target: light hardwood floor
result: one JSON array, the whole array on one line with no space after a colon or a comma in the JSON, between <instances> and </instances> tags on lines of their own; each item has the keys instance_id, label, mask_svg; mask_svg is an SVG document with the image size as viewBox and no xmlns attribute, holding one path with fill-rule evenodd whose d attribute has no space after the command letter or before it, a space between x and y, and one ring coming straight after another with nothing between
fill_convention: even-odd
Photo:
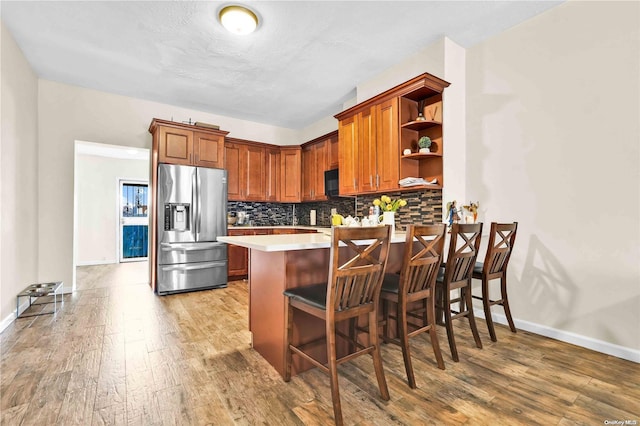
<instances>
[{"instance_id":1,"label":"light hardwood floor","mask_svg":"<svg viewBox=\"0 0 640 426\"><path fill-rule=\"evenodd\" d=\"M135 262L129 262L99 265L81 266L76 267L76 290L82 290L107 287L112 287L135 284L149 283L149 266L148 261L137 261Z\"/></svg>"},{"instance_id":2,"label":"light hardwood floor","mask_svg":"<svg viewBox=\"0 0 640 426\"><path fill-rule=\"evenodd\" d=\"M321 425L333 423L329 378L316 369L304 373L287 384L250 346L250 335L247 329L247 281L236 281L227 288L161 297L153 295L146 284L92 286L65 297L65 304L58 314L17 320L1 334L1 425L121 425L232 425ZM484 321L479 322L484 349L476 349L469 329L463 320L455 322L460 362L452 363L443 328L438 330L446 366L444 372L436 367L427 335L412 339L414 365L418 390L407 387L400 348L394 345L383 345L382 352L391 401L380 400L370 357L361 357L338 368L345 424L372 425L406 424L481 425L579 424L602 425L605 420L640 420L640 379L639 365L525 332L512 333L505 327L497 325L498 343L490 342Z\"/></svg>"}]
</instances>

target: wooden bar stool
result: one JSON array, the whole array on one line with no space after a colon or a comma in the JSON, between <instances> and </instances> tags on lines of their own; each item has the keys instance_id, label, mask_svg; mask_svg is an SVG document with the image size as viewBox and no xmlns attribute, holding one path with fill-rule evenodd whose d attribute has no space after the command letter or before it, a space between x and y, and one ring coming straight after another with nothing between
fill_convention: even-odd
<instances>
[{"instance_id":1,"label":"wooden bar stool","mask_svg":"<svg viewBox=\"0 0 640 426\"><path fill-rule=\"evenodd\" d=\"M474 224L460 224L454 223L451 229L448 255L444 269L440 268L440 273L436 280L436 304L438 317L444 316L448 339L452 357L455 362L459 361L453 330L452 320L461 317L467 317L472 331L476 346L482 349L482 344L478 332L473 311L471 285L471 278L481 240L482 223ZM459 290L459 295L452 299L450 293L455 290ZM451 304L458 303L459 311L452 310Z\"/></svg>"},{"instance_id":2,"label":"wooden bar stool","mask_svg":"<svg viewBox=\"0 0 640 426\"><path fill-rule=\"evenodd\" d=\"M383 336L384 341L393 343L401 346L407 375L408 383L411 388L417 388L411 360L409 338L428 331L439 369L445 368L437 337L435 326L435 282L440 266L446 230L445 224L424 226L418 225L408 225L406 233L406 239L402 267L400 274L385 274L382 286L381 299L383 306L384 327ZM395 319L397 327L397 338L391 338L389 323L390 318ZM396 316L390 315L389 303L396 303ZM408 318L416 318L422 320L421 324L410 322ZM410 326L413 330L409 331Z\"/></svg>"},{"instance_id":3,"label":"wooden bar stool","mask_svg":"<svg viewBox=\"0 0 640 426\"><path fill-rule=\"evenodd\" d=\"M291 376L292 355L295 354L307 360L329 375L332 395L335 422L338 426L343 424L340 398L339 394L337 365L361 355L371 354L382 399L389 400L389 394L384 374L377 332L377 307L389 249L391 229L389 225L378 227L364 227L340 228L336 227L332 229L328 283L322 283L285 290L286 308L285 314L287 339L285 355L285 381L289 381ZM294 310L299 310L324 320L326 328L326 346L328 363L324 364L303 350L315 344L319 340L293 345L293 322ZM355 335L349 336L336 329L336 324L349 319L353 324L363 314L368 314L368 345L364 346L358 342ZM337 357L336 342L337 335L348 340L352 351L340 358Z\"/></svg>"},{"instance_id":4,"label":"wooden bar stool","mask_svg":"<svg viewBox=\"0 0 640 426\"><path fill-rule=\"evenodd\" d=\"M497 341L491 311L491 306L495 305L499 305L503 307L511 331L517 333L510 310L507 293L507 268L516 237L517 229L517 222L511 223L500 223L492 222L486 256L483 262L477 262L474 267L472 278L482 280L482 296L473 295L473 298L482 300L487 325L490 335L492 341ZM489 290L489 281L494 279L500 279L501 285L501 298L497 300L491 300Z\"/></svg>"}]
</instances>

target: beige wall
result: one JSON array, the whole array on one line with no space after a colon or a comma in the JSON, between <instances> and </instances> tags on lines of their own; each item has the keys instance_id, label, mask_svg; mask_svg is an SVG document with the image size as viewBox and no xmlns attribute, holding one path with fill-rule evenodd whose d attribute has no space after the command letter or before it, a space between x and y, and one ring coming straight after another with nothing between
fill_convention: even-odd
<instances>
[{"instance_id":1,"label":"beige wall","mask_svg":"<svg viewBox=\"0 0 640 426\"><path fill-rule=\"evenodd\" d=\"M76 159L76 242L76 265L86 265L119 262L119 224L118 220L119 186L119 179L142 181L149 181L149 160L117 158L102 156L77 154Z\"/></svg>"},{"instance_id":2,"label":"beige wall","mask_svg":"<svg viewBox=\"0 0 640 426\"><path fill-rule=\"evenodd\" d=\"M4 25L0 24L1 80L1 103L0 185L0 330L15 317L16 294L29 284L37 281L38 245L38 213L37 112L37 78L10 34Z\"/></svg>"},{"instance_id":3,"label":"beige wall","mask_svg":"<svg viewBox=\"0 0 640 426\"><path fill-rule=\"evenodd\" d=\"M510 267L510 298L514 315L520 320L563 332L634 349L636 360L640 360L640 154L640 79L639 56L640 3L634 2L576 2L570 1L509 30L467 51L467 196L480 201L480 217L484 222L519 220L519 234Z\"/></svg>"}]
</instances>

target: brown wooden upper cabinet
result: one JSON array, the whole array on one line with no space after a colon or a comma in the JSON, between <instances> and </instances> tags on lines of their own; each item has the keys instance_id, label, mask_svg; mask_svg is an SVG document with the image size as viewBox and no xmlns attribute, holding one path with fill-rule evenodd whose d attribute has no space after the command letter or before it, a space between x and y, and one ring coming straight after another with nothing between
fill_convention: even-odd
<instances>
[{"instance_id":1,"label":"brown wooden upper cabinet","mask_svg":"<svg viewBox=\"0 0 640 426\"><path fill-rule=\"evenodd\" d=\"M265 148L265 201L273 202L280 201L281 157L280 149L276 148Z\"/></svg>"},{"instance_id":2,"label":"brown wooden upper cabinet","mask_svg":"<svg viewBox=\"0 0 640 426\"><path fill-rule=\"evenodd\" d=\"M149 129L154 139L154 145L157 149L159 163L187 165L215 168L224 168L223 156L224 152L224 139L228 132L201 127L192 125L157 119L153 119Z\"/></svg>"},{"instance_id":3,"label":"brown wooden upper cabinet","mask_svg":"<svg viewBox=\"0 0 640 426\"><path fill-rule=\"evenodd\" d=\"M280 149L280 157L281 161L280 172L280 192L279 201L284 202L301 202L301 148L298 146L282 146Z\"/></svg>"},{"instance_id":4,"label":"brown wooden upper cabinet","mask_svg":"<svg viewBox=\"0 0 640 426\"><path fill-rule=\"evenodd\" d=\"M428 181L436 179L438 184L426 186L432 188L442 188L443 180L442 107L442 91L450 84L430 74L425 73L338 114L334 116L339 120L339 191L341 195L352 195L404 189L400 187L399 180L408 177L421 177ZM425 135L432 141L429 153L418 153L418 140ZM403 154L405 149L412 150L410 155Z\"/></svg>"},{"instance_id":5,"label":"brown wooden upper cabinet","mask_svg":"<svg viewBox=\"0 0 640 426\"><path fill-rule=\"evenodd\" d=\"M225 167L228 172L228 199L234 201L265 201L265 171L266 167L265 158L265 148L259 144L242 142L233 138L227 138L224 149Z\"/></svg>"},{"instance_id":6,"label":"brown wooden upper cabinet","mask_svg":"<svg viewBox=\"0 0 640 426\"><path fill-rule=\"evenodd\" d=\"M324 172L327 168L327 149L328 145L326 141L323 141L302 147L302 201L307 201L326 200L324 189Z\"/></svg>"},{"instance_id":7,"label":"brown wooden upper cabinet","mask_svg":"<svg viewBox=\"0 0 640 426\"><path fill-rule=\"evenodd\" d=\"M338 167L338 136L336 131L335 131L308 142L302 145L302 201L317 201L326 200L324 184L324 172Z\"/></svg>"},{"instance_id":8,"label":"brown wooden upper cabinet","mask_svg":"<svg viewBox=\"0 0 640 426\"><path fill-rule=\"evenodd\" d=\"M228 199L234 201L301 202L300 185L301 153L300 146L278 146L240 139L226 138L224 153L228 178Z\"/></svg>"},{"instance_id":9,"label":"brown wooden upper cabinet","mask_svg":"<svg viewBox=\"0 0 640 426\"><path fill-rule=\"evenodd\" d=\"M339 168L339 142L338 133L339 132L335 131L330 134L329 141L329 163L328 170L336 169Z\"/></svg>"}]
</instances>

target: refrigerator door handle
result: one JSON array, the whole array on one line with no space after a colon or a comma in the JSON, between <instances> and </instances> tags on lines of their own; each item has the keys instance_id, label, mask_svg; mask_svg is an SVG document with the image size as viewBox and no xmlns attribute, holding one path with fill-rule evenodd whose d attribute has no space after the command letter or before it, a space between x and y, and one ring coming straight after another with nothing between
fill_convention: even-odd
<instances>
[{"instance_id":1,"label":"refrigerator door handle","mask_svg":"<svg viewBox=\"0 0 640 426\"><path fill-rule=\"evenodd\" d=\"M183 244L177 243L161 243L161 251L188 251L209 250L213 248L223 247L227 243L217 242L213 242L211 243L200 243L196 245L192 243L187 243Z\"/></svg>"},{"instance_id":2,"label":"refrigerator door handle","mask_svg":"<svg viewBox=\"0 0 640 426\"><path fill-rule=\"evenodd\" d=\"M196 204L197 202L196 219L196 239L199 240L199 235L201 231L201 212L202 208L201 197L201 175L198 168L196 168L196 191L197 199Z\"/></svg>"},{"instance_id":3,"label":"refrigerator door handle","mask_svg":"<svg viewBox=\"0 0 640 426\"><path fill-rule=\"evenodd\" d=\"M211 268L216 267L226 266L226 262L207 262L203 263L187 264L172 265L162 266L161 269L166 272L173 271L183 272L202 269L207 269Z\"/></svg>"},{"instance_id":4,"label":"refrigerator door handle","mask_svg":"<svg viewBox=\"0 0 640 426\"><path fill-rule=\"evenodd\" d=\"M198 200L197 174L197 167L192 174L192 186L191 184L192 192L192 215L191 213L192 225L191 230L193 237L194 241L198 240L197 236L198 234L198 222L197 220L199 207Z\"/></svg>"}]
</instances>

